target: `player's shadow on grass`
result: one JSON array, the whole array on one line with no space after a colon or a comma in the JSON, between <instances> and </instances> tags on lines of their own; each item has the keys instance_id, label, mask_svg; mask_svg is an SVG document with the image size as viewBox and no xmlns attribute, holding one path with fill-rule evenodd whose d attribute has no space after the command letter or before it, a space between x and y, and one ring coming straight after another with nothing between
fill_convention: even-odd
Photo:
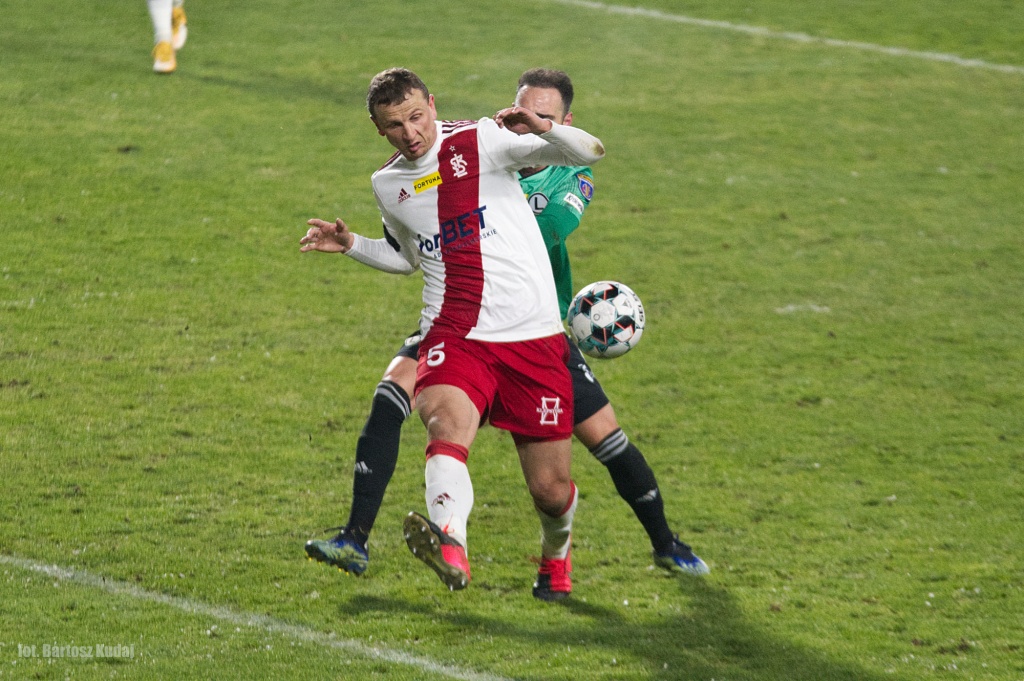
<instances>
[{"instance_id":1,"label":"player's shadow on grass","mask_svg":"<svg viewBox=\"0 0 1024 681\"><path fill-rule=\"evenodd\" d=\"M781 639L759 625L750 624L727 590L703 580L680 578L680 591L691 600L681 613L664 616L659 622L639 624L614 608L572 598L565 602L544 606L564 609L571 621L555 629L547 625L531 625L529 616L513 620L452 611L448 606L439 607L428 601L412 602L401 599L353 597L339 608L344 616L402 611L431 620L442 619L450 625L475 631L485 630L492 636L520 640L537 650L563 647L601 649L607 659L650 661L650 679L702 679L725 678L749 681L893 681L894 676L873 674L859 667L830 660L826 654Z\"/></svg>"},{"instance_id":2,"label":"player's shadow on grass","mask_svg":"<svg viewBox=\"0 0 1024 681\"><path fill-rule=\"evenodd\" d=\"M877 681L895 678L871 673L860 667L831 660L825 653L783 640L759 624L750 623L727 589L702 580L682 577L680 581L680 592L691 600L681 613L665 617L660 624L638 626L634 620L624 618L617 610L574 601L565 602L564 607L575 614L595 619L597 624L583 640L589 645L606 647L612 655L617 652L652 662L658 669L652 670L652 677L687 679L733 678L748 681ZM579 637L573 635L564 642L578 644Z\"/></svg>"}]
</instances>

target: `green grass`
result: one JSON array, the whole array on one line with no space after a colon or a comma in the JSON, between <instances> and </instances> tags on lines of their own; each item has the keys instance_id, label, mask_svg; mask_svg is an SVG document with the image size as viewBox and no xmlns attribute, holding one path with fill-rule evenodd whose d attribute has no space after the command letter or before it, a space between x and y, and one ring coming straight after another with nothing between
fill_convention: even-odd
<instances>
[{"instance_id":1,"label":"green grass","mask_svg":"<svg viewBox=\"0 0 1024 681\"><path fill-rule=\"evenodd\" d=\"M189 5L191 37L171 78L150 74L150 25L143 2L37 0L5 8L0 36L0 678L357 678L676 679L748 681L1024 680L1024 576L1017 539L1024 506L1024 306L1023 75L614 14L556 2L470 3L195 2ZM574 598L555 607L530 597L538 527L507 435L485 429L471 453L477 503L470 530L474 583L452 595L407 552L398 530L404 512L422 507L423 428L415 417L406 424L399 467L371 542L371 570L358 580L303 561L302 544L348 514L352 453L376 381L418 315L419 278L391 278L345 259L297 253L307 217L343 217L368 236L380 233L368 177L391 152L367 120L363 100L370 76L393 64L417 69L435 92L442 117L486 116L510 101L520 71L538 65L566 68L577 83L576 123L602 137L610 153L597 167L597 196L573 245L577 283L620 278L641 294L650 318L643 344L627 357L595 365L624 426L657 472L670 521L714 569L705 580L671 579L651 567L646 540L600 466L577 444L574 473L583 495L574 536ZM688 3L651 0L644 6L663 12L1024 66L1024 18L1011 2ZM136 645L133 660L18 658L18 645ZM43 575L31 565L80 569L79 577Z\"/></svg>"}]
</instances>

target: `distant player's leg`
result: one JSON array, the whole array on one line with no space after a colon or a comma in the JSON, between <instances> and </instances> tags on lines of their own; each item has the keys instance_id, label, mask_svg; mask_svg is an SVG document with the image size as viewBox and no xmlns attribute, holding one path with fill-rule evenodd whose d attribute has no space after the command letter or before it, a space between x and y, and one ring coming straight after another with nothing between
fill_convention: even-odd
<instances>
[{"instance_id":1,"label":"distant player's leg","mask_svg":"<svg viewBox=\"0 0 1024 681\"><path fill-rule=\"evenodd\" d=\"M175 51L180 50L184 45L188 37L187 17L183 7L184 0L173 0L172 21L172 46Z\"/></svg>"},{"instance_id":2,"label":"distant player's leg","mask_svg":"<svg viewBox=\"0 0 1024 681\"><path fill-rule=\"evenodd\" d=\"M172 18L173 0L147 0L147 3L155 34L155 45L153 51L154 64L153 68L155 73L172 73L176 68L176 60L172 43L173 39Z\"/></svg>"},{"instance_id":3,"label":"distant player's leg","mask_svg":"<svg viewBox=\"0 0 1024 681\"><path fill-rule=\"evenodd\" d=\"M368 539L398 460L402 425L411 412L412 406L410 399L415 383L417 335L410 338L392 361L375 390L370 413L357 443L353 479L353 499L348 522L335 537L328 540L310 540L304 549L309 557L358 575L366 570L368 562Z\"/></svg>"},{"instance_id":4,"label":"distant player's leg","mask_svg":"<svg viewBox=\"0 0 1024 681\"><path fill-rule=\"evenodd\" d=\"M643 455L620 428L609 400L577 348L572 346L569 368L573 377L575 420L574 434L607 469L619 494L631 508L649 536L657 565L670 570L677 570L697 575L709 572L707 565L673 534L664 513L664 503L654 474Z\"/></svg>"}]
</instances>

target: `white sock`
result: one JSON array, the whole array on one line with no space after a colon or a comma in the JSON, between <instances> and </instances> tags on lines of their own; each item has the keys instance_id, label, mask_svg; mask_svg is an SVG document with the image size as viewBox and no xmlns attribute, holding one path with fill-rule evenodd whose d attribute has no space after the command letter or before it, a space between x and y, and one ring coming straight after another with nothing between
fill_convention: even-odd
<instances>
[{"instance_id":1,"label":"white sock","mask_svg":"<svg viewBox=\"0 0 1024 681\"><path fill-rule=\"evenodd\" d=\"M150 15L152 20L156 42L171 42L172 38L172 0L147 0Z\"/></svg>"},{"instance_id":2,"label":"white sock","mask_svg":"<svg viewBox=\"0 0 1024 681\"><path fill-rule=\"evenodd\" d=\"M436 454L427 459L425 469L426 492L425 497L430 519L454 539L467 548L467 522L474 503L474 496L472 484L466 464L456 458L442 454Z\"/></svg>"},{"instance_id":3,"label":"white sock","mask_svg":"<svg viewBox=\"0 0 1024 681\"><path fill-rule=\"evenodd\" d=\"M541 524L542 557L553 559L565 559L569 553L571 542L571 532L574 516L578 503L578 492L575 484L571 482L571 498L565 510L557 517L551 516L537 509Z\"/></svg>"}]
</instances>

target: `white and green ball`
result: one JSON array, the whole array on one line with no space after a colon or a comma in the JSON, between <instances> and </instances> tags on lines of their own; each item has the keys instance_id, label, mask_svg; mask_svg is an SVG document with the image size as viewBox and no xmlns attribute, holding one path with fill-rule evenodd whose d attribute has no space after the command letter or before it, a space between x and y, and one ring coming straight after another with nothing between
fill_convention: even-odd
<instances>
[{"instance_id":1,"label":"white and green ball","mask_svg":"<svg viewBox=\"0 0 1024 681\"><path fill-rule=\"evenodd\" d=\"M567 319L570 332L582 352L593 358L611 358L621 356L637 345L642 336L645 324L645 313L640 299L634 291L622 283L611 281L599 281L586 286L576 294L569 308Z\"/></svg>"}]
</instances>

